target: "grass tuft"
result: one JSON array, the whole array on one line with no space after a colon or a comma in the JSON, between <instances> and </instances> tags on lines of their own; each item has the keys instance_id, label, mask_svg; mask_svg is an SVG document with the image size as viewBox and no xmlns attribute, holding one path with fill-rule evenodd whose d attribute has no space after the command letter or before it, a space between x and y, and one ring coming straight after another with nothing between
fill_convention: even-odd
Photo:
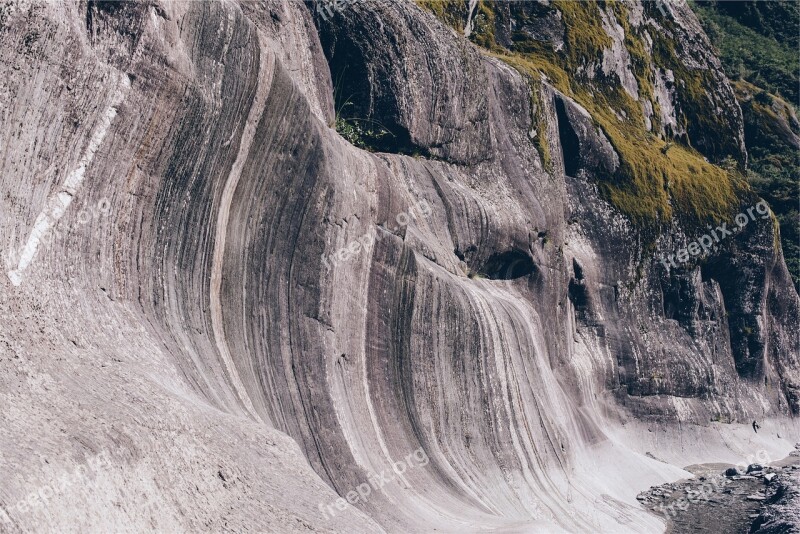
<instances>
[{"instance_id":1,"label":"grass tuft","mask_svg":"<svg viewBox=\"0 0 800 534\"><path fill-rule=\"evenodd\" d=\"M607 3L626 32L625 45L631 57L633 71L639 86L639 102L630 96L613 77L587 77L586 71L602 60L604 50L611 47L612 41L602 27L600 3L556 0L551 5L562 13L565 31L565 45L557 51L550 42L535 40L519 31L513 35L513 51L495 43L493 30L476 31L472 38L490 54L511 65L530 81L532 94L532 127L538 132L533 141L547 170L552 170L552 155L545 134L540 102L541 84L544 80L573 99L589 111L596 125L605 133L620 157L620 169L613 175L597 177L599 189L607 200L636 224L646 227L659 227L675 216L690 228L728 220L739 206L739 196L750 190L735 165L725 168L711 163L684 139L679 141L662 139L650 131L659 131L657 121L649 128L642 110L642 101L650 101L654 109L653 120L658 121L658 106L654 96L653 71L656 66L673 70L681 94L685 119L690 116L693 123L684 125L691 131L705 130L711 139L720 130L718 114L711 110L707 92L712 85L707 70L690 70L683 66L671 44L659 37L655 41L652 54L648 52L643 39L629 24L625 5L618 2ZM482 0L479 10L492 11L491 3ZM725 155L730 148L722 145L717 152Z\"/></svg>"}]
</instances>

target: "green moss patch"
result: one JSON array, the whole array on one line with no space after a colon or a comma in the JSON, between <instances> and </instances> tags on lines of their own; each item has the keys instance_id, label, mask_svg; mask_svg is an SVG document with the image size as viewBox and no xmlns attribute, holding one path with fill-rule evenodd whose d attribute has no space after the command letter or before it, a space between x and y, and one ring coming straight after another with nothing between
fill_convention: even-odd
<instances>
[{"instance_id":1,"label":"green moss patch","mask_svg":"<svg viewBox=\"0 0 800 534\"><path fill-rule=\"evenodd\" d=\"M440 20L460 33L463 33L463 29L467 15L467 3L463 0L416 0L416 4L422 8L431 12Z\"/></svg>"},{"instance_id":2,"label":"green moss patch","mask_svg":"<svg viewBox=\"0 0 800 534\"><path fill-rule=\"evenodd\" d=\"M540 80L543 73L549 82L589 111L595 122L609 139L620 157L620 168L614 176L598 177L600 189L611 203L635 222L647 226L657 225L677 216L687 224L698 226L727 219L738 206L738 194L747 188L734 169L726 170L709 163L693 149L676 144L669 144L646 130L640 105L619 87L608 89L607 94L573 86L567 73L561 67L542 61L541 55L530 57L522 53L494 54L531 79ZM541 153L550 148L536 144ZM617 115L621 110L627 117L621 120ZM538 92L534 85L532 92Z\"/></svg>"},{"instance_id":3,"label":"green moss patch","mask_svg":"<svg viewBox=\"0 0 800 534\"><path fill-rule=\"evenodd\" d=\"M565 46L556 51L550 42L535 40L519 32L513 35L513 50L504 49L494 41L492 32L479 34L480 44L492 55L511 65L530 81L534 101L532 123L538 134L534 142L546 168L552 168L550 148L544 135L540 103L536 101L541 92L539 84L545 80L588 110L596 125L605 133L620 157L620 169L613 175L596 177L600 191L614 206L638 225L655 229L676 217L689 227L727 220L739 205L739 196L746 193L748 186L734 166L727 169L710 163L692 146L666 142L648 130L641 103L633 99L615 80L597 76L593 80L582 74L587 66L601 62L604 49L611 47L612 41L603 29L599 5L595 3L555 0L552 5L562 13L565 29ZM684 125L693 130L706 130L711 140L720 129L706 92L711 85L708 71L686 69L667 42L657 37L652 54L648 53L641 36L628 25L626 8L622 3L610 2L610 6L625 31L625 45L631 57L633 72L637 79L641 101L650 100L657 121L658 112L652 76L654 66L672 69L682 92L683 112L694 123ZM481 7L491 13L493 4L481 1Z\"/></svg>"}]
</instances>

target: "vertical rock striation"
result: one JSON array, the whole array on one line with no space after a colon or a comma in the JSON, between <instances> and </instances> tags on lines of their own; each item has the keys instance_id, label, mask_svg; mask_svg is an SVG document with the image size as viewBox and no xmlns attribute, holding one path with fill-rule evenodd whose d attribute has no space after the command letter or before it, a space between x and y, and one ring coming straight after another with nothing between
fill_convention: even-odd
<instances>
[{"instance_id":1,"label":"vertical rock striation","mask_svg":"<svg viewBox=\"0 0 800 534\"><path fill-rule=\"evenodd\" d=\"M7 257L0 298L0 469L10 474L0 486L0 529L11 531L75 529L318 531L655 531L663 525L635 503L639 489L680 476L680 468L644 455L652 446L678 466L753 446L749 436L709 421L747 423L758 418L771 432L800 412L796 293L786 270L771 217L757 217L702 259L669 266L660 260L699 236L679 198L672 198L657 225L643 224L603 188L633 165L613 132L553 77L536 80L504 51L480 49L413 2L346 2L329 17L304 2L13 2L0 10L0 132L3 150L0 242ZM608 10L596 21L609 47L573 76L614 78L652 123L648 134L693 146L691 165L731 158L745 165L741 112L699 26L686 7L661 15L633 2L627 19ZM679 59L706 73L703 87L718 115L699 125L686 122L701 104L685 84L650 93L637 82L625 33L632 24L680 44ZM486 39L491 14L498 46L520 41L515 29L558 50L572 39L559 5L469 3L464 27L474 40ZM375 123L382 133L354 147L335 131L345 120ZM739 190L730 217L759 200ZM668 64L648 78L655 88L667 78ZM757 441L778 455L789 442ZM688 447L682 442L711 436L717 441Z\"/></svg>"}]
</instances>

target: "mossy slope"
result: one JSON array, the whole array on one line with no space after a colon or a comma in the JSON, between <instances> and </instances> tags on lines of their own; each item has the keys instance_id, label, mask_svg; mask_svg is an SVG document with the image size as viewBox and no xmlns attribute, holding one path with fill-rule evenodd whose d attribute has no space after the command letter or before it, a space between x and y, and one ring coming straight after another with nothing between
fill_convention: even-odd
<instances>
[{"instance_id":1,"label":"mossy slope","mask_svg":"<svg viewBox=\"0 0 800 534\"><path fill-rule=\"evenodd\" d=\"M654 73L659 69L671 69L676 79L676 89L680 94L684 121L694 121L693 125L683 124L688 132L701 132L706 137L704 147L709 146L720 161L734 149L715 139L724 136L717 111L710 108L708 93L715 90L707 70L685 68L673 41L649 27L631 28L626 5L614 2L607 3L560 1L552 2L552 8L563 22L563 45L555 47L552 42L534 38L521 29L512 33L513 46L500 46L493 36L497 28L487 24L477 25L470 38L493 55L511 65L531 80L534 92L544 80L588 110L597 126L602 129L620 156L620 170L613 175L595 177L606 198L635 223L648 227L665 225L673 216L690 226L728 219L743 197L751 195L735 164L711 164L692 144L692 135L672 139L660 132L658 103L654 96ZM605 50L611 49L612 40L603 27L603 17L621 25L625 32L624 45L631 59L630 66L638 84L639 100L635 100L621 85L613 72L606 77L599 68ZM487 22L495 19L494 10L505 6L481 0L478 9ZM546 164L550 153L545 140L539 138L537 147ZM646 103L655 112L647 119L643 110ZM525 17L522 7L511 16ZM652 40L652 49L645 43L648 38ZM512 4L510 10L519 9Z\"/></svg>"}]
</instances>

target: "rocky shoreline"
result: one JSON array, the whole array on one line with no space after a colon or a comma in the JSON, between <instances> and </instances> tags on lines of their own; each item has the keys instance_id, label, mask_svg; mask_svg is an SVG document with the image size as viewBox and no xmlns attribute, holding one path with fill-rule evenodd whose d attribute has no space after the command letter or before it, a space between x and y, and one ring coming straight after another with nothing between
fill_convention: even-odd
<instances>
[{"instance_id":1,"label":"rocky shoreline","mask_svg":"<svg viewBox=\"0 0 800 534\"><path fill-rule=\"evenodd\" d=\"M652 487L648 490L639 494L637 498L647 509L665 519L667 523L667 533L672 534L707 532L724 532L732 534L771 534L800 533L800 443L795 451L783 460L762 464L753 462L741 463L737 466L718 463L689 466L685 469L695 474L694 478Z\"/></svg>"},{"instance_id":2,"label":"rocky shoreline","mask_svg":"<svg viewBox=\"0 0 800 534\"><path fill-rule=\"evenodd\" d=\"M767 489L767 497L760 513L752 525L751 530L754 534L771 534L800 533L800 469L796 464L792 470L779 474L769 485Z\"/></svg>"}]
</instances>

